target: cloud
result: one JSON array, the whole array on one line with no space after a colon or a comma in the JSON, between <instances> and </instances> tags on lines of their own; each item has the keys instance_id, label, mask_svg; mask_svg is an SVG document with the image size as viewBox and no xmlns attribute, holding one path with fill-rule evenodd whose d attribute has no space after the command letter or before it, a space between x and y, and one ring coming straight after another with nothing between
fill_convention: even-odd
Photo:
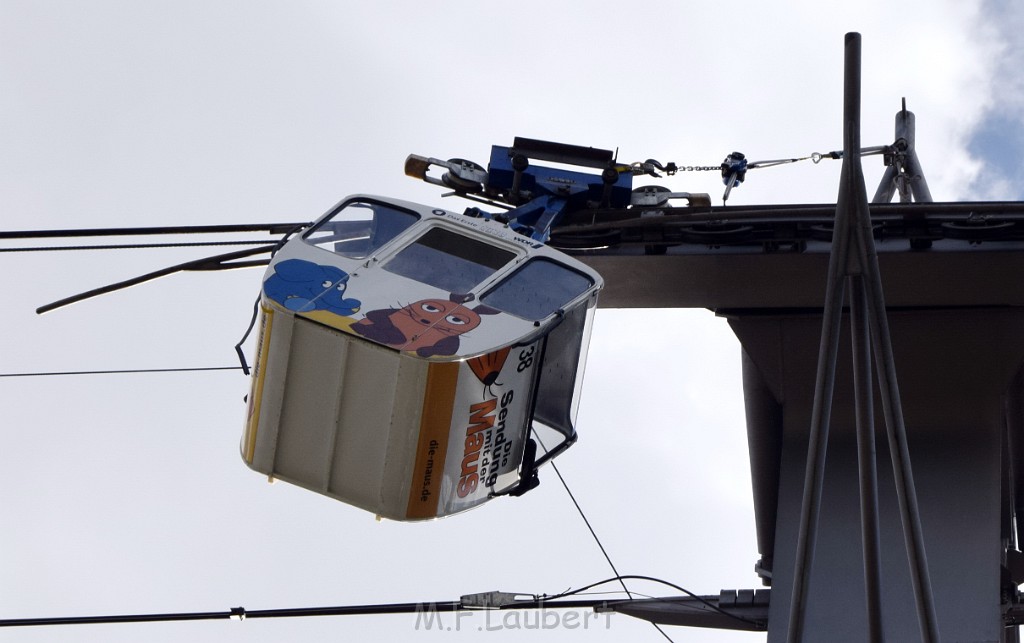
<instances>
[{"instance_id":1,"label":"cloud","mask_svg":"<svg viewBox=\"0 0 1024 643\"><path fill-rule=\"evenodd\" d=\"M993 54L980 69L991 76L988 99L970 133L967 148L972 158L977 159L976 172L969 186L971 197L986 200L1007 200L1024 198L1024 159L1024 82L1019 73L1024 64L1024 42L1020 35L1024 30L1024 6L1007 0L987 0L983 3L984 31L991 39L990 47Z\"/></svg>"}]
</instances>

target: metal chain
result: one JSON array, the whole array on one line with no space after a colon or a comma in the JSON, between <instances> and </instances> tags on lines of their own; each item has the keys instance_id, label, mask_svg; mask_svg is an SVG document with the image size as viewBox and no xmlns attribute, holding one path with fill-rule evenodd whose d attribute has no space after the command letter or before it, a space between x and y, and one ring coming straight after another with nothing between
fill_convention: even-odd
<instances>
[{"instance_id":1,"label":"metal chain","mask_svg":"<svg viewBox=\"0 0 1024 643\"><path fill-rule=\"evenodd\" d=\"M721 171L721 165L717 165L715 166L677 166L677 171Z\"/></svg>"}]
</instances>

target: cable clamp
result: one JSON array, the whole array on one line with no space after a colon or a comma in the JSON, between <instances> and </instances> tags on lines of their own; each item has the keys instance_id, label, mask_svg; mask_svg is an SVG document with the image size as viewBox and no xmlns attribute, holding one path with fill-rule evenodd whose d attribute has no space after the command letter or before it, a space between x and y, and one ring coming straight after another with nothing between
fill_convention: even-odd
<instances>
[{"instance_id":1,"label":"cable clamp","mask_svg":"<svg viewBox=\"0 0 1024 643\"><path fill-rule=\"evenodd\" d=\"M460 607L467 609L499 609L522 603L532 603L537 601L537 597L529 594L503 592L498 591L485 592L465 595L460 597Z\"/></svg>"}]
</instances>

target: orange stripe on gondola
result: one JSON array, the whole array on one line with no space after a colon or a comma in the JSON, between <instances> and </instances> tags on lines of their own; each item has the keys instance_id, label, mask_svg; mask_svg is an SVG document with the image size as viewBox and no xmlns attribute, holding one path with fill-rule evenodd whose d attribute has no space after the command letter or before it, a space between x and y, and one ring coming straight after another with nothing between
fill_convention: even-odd
<instances>
[{"instance_id":1,"label":"orange stripe on gondola","mask_svg":"<svg viewBox=\"0 0 1024 643\"><path fill-rule=\"evenodd\" d=\"M443 476L460 366L459 362L430 363L427 377L418 443L410 488L406 518L411 519L423 519L436 517Z\"/></svg>"}]
</instances>

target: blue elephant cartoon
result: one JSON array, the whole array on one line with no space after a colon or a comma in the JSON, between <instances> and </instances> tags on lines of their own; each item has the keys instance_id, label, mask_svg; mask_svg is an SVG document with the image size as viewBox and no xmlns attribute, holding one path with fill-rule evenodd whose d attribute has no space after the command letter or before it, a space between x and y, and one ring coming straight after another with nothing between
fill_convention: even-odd
<instances>
[{"instance_id":1,"label":"blue elephant cartoon","mask_svg":"<svg viewBox=\"0 0 1024 643\"><path fill-rule=\"evenodd\" d=\"M309 312L317 310L323 310L346 316L352 315L360 309L361 302L356 299L344 297L350 275L336 266L316 264L302 259L289 259L274 265L274 273L264 282L263 290L267 297L294 312Z\"/></svg>"}]
</instances>

